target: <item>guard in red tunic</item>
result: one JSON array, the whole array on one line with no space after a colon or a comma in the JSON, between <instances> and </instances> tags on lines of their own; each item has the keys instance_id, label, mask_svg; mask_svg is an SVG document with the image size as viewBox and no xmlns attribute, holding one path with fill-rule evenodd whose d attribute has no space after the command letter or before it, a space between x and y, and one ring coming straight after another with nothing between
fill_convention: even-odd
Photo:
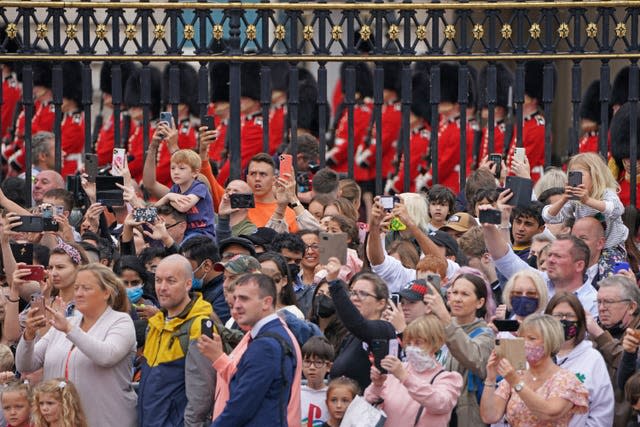
<instances>
[{"instance_id":1,"label":"guard in red tunic","mask_svg":"<svg viewBox=\"0 0 640 427\"><path fill-rule=\"evenodd\" d=\"M271 104L269 112L269 154L273 156L285 140L285 119L287 115L287 95L289 79L288 80L289 64L279 62L271 65L271 70L270 70L272 91L271 98Z\"/></svg>"},{"instance_id":2,"label":"guard in red tunic","mask_svg":"<svg viewBox=\"0 0 640 427\"><path fill-rule=\"evenodd\" d=\"M63 77L63 102L61 107L63 115L61 126L61 146L63 154L63 158L61 174L64 177L75 174L79 169L83 162L83 155L85 144L85 126L84 115L82 109L82 85L78 83L82 82L82 64L77 61L70 61L62 63Z\"/></svg>"},{"instance_id":3,"label":"guard in red tunic","mask_svg":"<svg viewBox=\"0 0 640 427\"><path fill-rule=\"evenodd\" d=\"M207 114L214 117L218 136L214 142L210 145L209 152L209 158L219 166L226 160L227 153L225 151L229 112L229 64L222 62L214 62L209 65L210 89L210 102Z\"/></svg>"},{"instance_id":4,"label":"guard in red tunic","mask_svg":"<svg viewBox=\"0 0 640 427\"><path fill-rule=\"evenodd\" d=\"M32 64L33 70L33 88L34 104L33 115L31 123L31 136L40 131L44 131L53 132L55 117L55 107L53 103L52 84L52 71L51 64L47 62L35 62ZM11 166L7 171L9 175L13 174L17 174L25 170L25 161L26 153L24 152L25 130L25 112L23 108L18 117L13 141L3 147L2 156L8 161Z\"/></svg>"},{"instance_id":5,"label":"guard in red tunic","mask_svg":"<svg viewBox=\"0 0 640 427\"><path fill-rule=\"evenodd\" d=\"M543 71L544 63L540 61L530 61L525 64L525 101L523 105L523 114L524 118L523 129L523 144L531 169L531 178L535 183L541 177L544 172L545 154L545 119L540 110L543 94ZM514 135L507 154L507 167L511 170L511 163L516 145L515 138L517 133L514 128ZM555 83L557 79L555 68L554 69L554 86L553 90L555 93Z\"/></svg>"},{"instance_id":6,"label":"guard in red tunic","mask_svg":"<svg viewBox=\"0 0 640 427\"><path fill-rule=\"evenodd\" d=\"M579 153L592 152L598 152L599 138L599 127L601 122L600 117L600 109L599 94L600 80L594 80L584 93L580 107L580 124L583 134L579 141L578 149Z\"/></svg>"},{"instance_id":7,"label":"guard in red tunic","mask_svg":"<svg viewBox=\"0 0 640 427\"><path fill-rule=\"evenodd\" d=\"M103 123L100 128L95 148L98 159L98 165L103 166L111 163L112 159L114 145L114 115L110 112L106 118L105 120L103 115ZM113 111L112 94L112 62L104 62L101 69L100 76L100 89L102 93L102 99L103 109L105 108L109 111ZM124 97L124 88L127 80L132 71L135 67L134 63L126 62L120 63L122 91ZM121 107L123 112L126 108L124 105ZM121 129L123 128L121 118Z\"/></svg>"},{"instance_id":8,"label":"guard in red tunic","mask_svg":"<svg viewBox=\"0 0 640 427\"><path fill-rule=\"evenodd\" d=\"M482 134L478 160L480 161L487 156L494 153L504 155L504 141L507 130L507 120L510 101L509 94L512 89L513 83L513 75L505 65L501 63L496 63L496 102L494 112L495 125L494 128L493 151L489 151L489 127L488 122L482 129ZM478 93L478 106L481 110L481 116L485 123L488 119L488 85L487 78L488 66L486 66L480 71L479 78L478 87L481 88ZM514 132L509 132L511 136Z\"/></svg>"},{"instance_id":9,"label":"guard in red tunic","mask_svg":"<svg viewBox=\"0 0 640 427\"><path fill-rule=\"evenodd\" d=\"M197 144L197 135L196 128L191 125L191 115L197 114L199 109L197 102L198 99L197 74L196 70L190 65L186 63L180 63L177 65L179 72L179 93L178 116L175 124L178 128L178 145L180 149L192 148L196 148ZM171 154L168 149L166 141L162 141L159 147L156 171L156 181L170 188L172 184L170 173L170 166ZM163 103L165 111L172 111L172 107L169 103L170 65L167 65L164 70L162 87Z\"/></svg>"},{"instance_id":10,"label":"guard in red tunic","mask_svg":"<svg viewBox=\"0 0 640 427\"><path fill-rule=\"evenodd\" d=\"M261 112L260 97L260 65L256 63L248 63L241 64L241 141L230 141L228 133L226 139L227 151L230 155L231 150L229 148L234 144L240 144L241 162L241 170L246 169L251 158L256 154L262 152L263 144L263 120ZM230 159L227 159L222 166L217 177L219 183L224 186L230 175Z\"/></svg>"},{"instance_id":11,"label":"guard in red tunic","mask_svg":"<svg viewBox=\"0 0 640 427\"><path fill-rule=\"evenodd\" d=\"M128 165L133 179L141 182L145 155L144 150L143 107L141 103L141 70L134 70L130 75L125 86L125 97L124 101L128 108L129 115L131 119L130 134L127 145ZM161 101L161 72L154 67L150 67L151 85L151 104L149 110L150 119L149 132L149 139L153 136L155 129L156 121L159 116Z\"/></svg>"},{"instance_id":12,"label":"guard in red tunic","mask_svg":"<svg viewBox=\"0 0 640 427\"><path fill-rule=\"evenodd\" d=\"M438 183L447 187L457 194L460 187L460 168L465 166L468 175L472 161L472 151L474 135L474 130L468 121L466 125L466 160L465 165L460 165L461 139L460 105L458 101L458 65L450 63L440 63L440 77L441 81L440 90L440 102L438 106L440 117L438 127L438 149L437 158L432 158L432 162L437 160L438 168Z\"/></svg>"},{"instance_id":13,"label":"guard in red tunic","mask_svg":"<svg viewBox=\"0 0 640 427\"><path fill-rule=\"evenodd\" d=\"M22 90L21 85L16 76L16 63L7 61L0 64L2 72L2 95L3 101L0 107L0 117L1 122L0 131L0 136L9 141L13 138L8 132L14 126L17 115L16 109L22 97ZM7 40L6 31L6 26L0 26L0 45L5 46L7 53L15 53L20 49L17 41L19 36Z\"/></svg>"},{"instance_id":14,"label":"guard in red tunic","mask_svg":"<svg viewBox=\"0 0 640 427\"><path fill-rule=\"evenodd\" d=\"M411 130L410 141L410 160L409 164L410 180L409 192L419 191L431 184L430 163L429 152L431 127L429 123L430 115L430 92L428 74L418 71L412 76L412 99L410 115L410 126ZM397 174L389 179L386 190L391 193L403 193L405 170L403 153L401 148L400 155L400 161L396 160L392 163L399 164Z\"/></svg>"},{"instance_id":15,"label":"guard in red tunic","mask_svg":"<svg viewBox=\"0 0 640 427\"><path fill-rule=\"evenodd\" d=\"M640 127L640 116L636 112L636 117L631 117L630 110L631 104L627 103L618 109L612 120L610 129L612 154L617 164L622 166L618 181L621 187L619 195L620 199L625 206L631 205L631 159L630 150L631 144L636 144L640 153L640 137L635 140L631 140L630 121L635 120ZM640 165L640 160L636 159L636 170L637 174L635 182L637 191L636 196L635 205L640 207Z\"/></svg>"}]
</instances>

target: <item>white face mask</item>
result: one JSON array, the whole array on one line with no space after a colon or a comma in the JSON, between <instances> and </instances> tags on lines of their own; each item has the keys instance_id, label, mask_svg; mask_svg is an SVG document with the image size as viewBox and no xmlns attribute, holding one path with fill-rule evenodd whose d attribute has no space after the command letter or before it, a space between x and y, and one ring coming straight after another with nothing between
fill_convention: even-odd
<instances>
[{"instance_id":1,"label":"white face mask","mask_svg":"<svg viewBox=\"0 0 640 427\"><path fill-rule=\"evenodd\" d=\"M407 346L405 350L406 357L408 362L411 366L416 372L421 373L425 371L434 369L436 366L436 362L434 358L430 355L420 348L415 346Z\"/></svg>"}]
</instances>

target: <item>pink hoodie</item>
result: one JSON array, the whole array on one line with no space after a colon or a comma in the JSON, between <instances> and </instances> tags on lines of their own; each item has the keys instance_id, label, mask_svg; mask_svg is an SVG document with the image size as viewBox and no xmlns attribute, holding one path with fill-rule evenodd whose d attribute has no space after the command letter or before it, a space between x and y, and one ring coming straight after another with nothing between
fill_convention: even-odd
<instances>
[{"instance_id":1,"label":"pink hoodie","mask_svg":"<svg viewBox=\"0 0 640 427\"><path fill-rule=\"evenodd\" d=\"M230 396L229 389L229 384L237 369L237 365L247 348L250 334L247 332L239 343L229 355L223 354L212 364L217 373L216 388L212 421L216 419L223 411ZM299 425L301 418L301 400L300 395L301 391L302 361L301 351L298 343L295 337L281 318L283 325L290 337L295 347L296 359L296 368L293 383L291 386L291 393L287 409L287 418L289 426Z\"/></svg>"},{"instance_id":2,"label":"pink hoodie","mask_svg":"<svg viewBox=\"0 0 640 427\"><path fill-rule=\"evenodd\" d=\"M414 372L410 365L405 363L404 367L408 372L408 377L401 383L393 374L388 374L385 382L380 388L371 383L365 391L364 396L369 403L373 402L379 398L385 399L381 407L388 417L385 425L396 426L413 426L421 404L424 408L416 427L447 427L451 414L457 402L463 383L462 376L457 372L444 371L438 375L433 384L430 383L435 374L443 370L442 366L438 364L434 369L420 373Z\"/></svg>"}]
</instances>

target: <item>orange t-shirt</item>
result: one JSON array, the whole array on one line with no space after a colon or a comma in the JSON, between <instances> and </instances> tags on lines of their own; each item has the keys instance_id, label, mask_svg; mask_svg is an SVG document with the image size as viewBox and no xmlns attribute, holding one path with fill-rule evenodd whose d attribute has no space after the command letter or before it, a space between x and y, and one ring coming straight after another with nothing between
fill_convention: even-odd
<instances>
[{"instance_id":1,"label":"orange t-shirt","mask_svg":"<svg viewBox=\"0 0 640 427\"><path fill-rule=\"evenodd\" d=\"M258 227L264 227L268 222L277 208L277 202L265 203L255 201L255 208L248 209L248 219ZM289 228L289 232L293 233L298 231L298 225L297 225L295 212L291 209L287 207L285 211L284 219Z\"/></svg>"}]
</instances>

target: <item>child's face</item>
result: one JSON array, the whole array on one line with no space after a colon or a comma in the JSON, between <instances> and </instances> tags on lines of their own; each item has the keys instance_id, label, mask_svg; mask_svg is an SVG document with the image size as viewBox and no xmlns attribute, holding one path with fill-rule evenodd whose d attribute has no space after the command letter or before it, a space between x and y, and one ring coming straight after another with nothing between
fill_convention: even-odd
<instances>
[{"instance_id":1,"label":"child's face","mask_svg":"<svg viewBox=\"0 0 640 427\"><path fill-rule=\"evenodd\" d=\"M171 163L171 178L174 184L180 185L191 182L198 174L188 165L184 163Z\"/></svg>"},{"instance_id":2,"label":"child's face","mask_svg":"<svg viewBox=\"0 0 640 427\"><path fill-rule=\"evenodd\" d=\"M2 407L5 418L10 425L16 427L29 425L30 411L30 407L29 402L25 393L18 391L8 392L2 393Z\"/></svg>"},{"instance_id":3,"label":"child's face","mask_svg":"<svg viewBox=\"0 0 640 427\"><path fill-rule=\"evenodd\" d=\"M431 202L429 205L429 213L433 221L438 222L442 222L446 221L447 216L449 212L448 204L442 204L438 202Z\"/></svg>"},{"instance_id":4,"label":"child's face","mask_svg":"<svg viewBox=\"0 0 640 427\"><path fill-rule=\"evenodd\" d=\"M331 389L327 395L326 402L330 417L334 421L341 421L349 405L354 397L351 390L347 387L339 386Z\"/></svg>"},{"instance_id":5,"label":"child's face","mask_svg":"<svg viewBox=\"0 0 640 427\"><path fill-rule=\"evenodd\" d=\"M39 397L39 410L42 416L49 425L58 421L60 417L60 403L52 393L41 393Z\"/></svg>"},{"instance_id":6,"label":"child's face","mask_svg":"<svg viewBox=\"0 0 640 427\"><path fill-rule=\"evenodd\" d=\"M338 222L337 222L333 220L329 220L327 224L327 232L332 234L341 233L342 231Z\"/></svg>"},{"instance_id":7,"label":"child's face","mask_svg":"<svg viewBox=\"0 0 640 427\"><path fill-rule=\"evenodd\" d=\"M319 389L323 387L325 378L331 367L331 361L321 359L314 355L306 355L303 360L303 365L302 370L304 375L308 382L309 387L313 389Z\"/></svg>"},{"instance_id":8,"label":"child's face","mask_svg":"<svg viewBox=\"0 0 640 427\"><path fill-rule=\"evenodd\" d=\"M320 225L322 230L326 232L328 232L329 224L331 221L332 216L324 216L320 221Z\"/></svg>"}]
</instances>

